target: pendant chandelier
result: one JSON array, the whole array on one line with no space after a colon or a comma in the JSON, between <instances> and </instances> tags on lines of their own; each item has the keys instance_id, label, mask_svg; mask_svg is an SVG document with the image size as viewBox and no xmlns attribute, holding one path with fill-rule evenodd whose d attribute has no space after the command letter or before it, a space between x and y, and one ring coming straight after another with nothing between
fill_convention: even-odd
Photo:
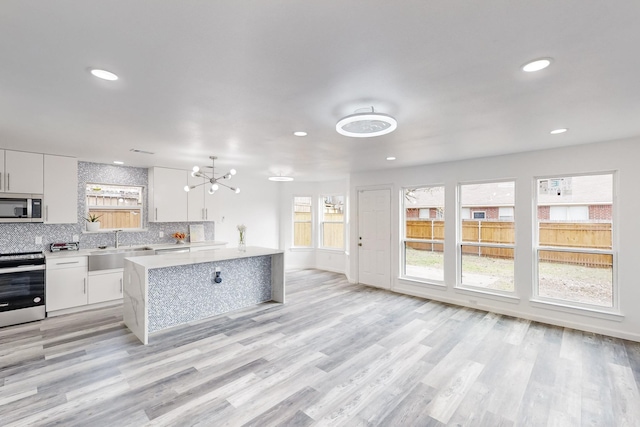
<instances>
[{"instance_id":1,"label":"pendant chandelier","mask_svg":"<svg viewBox=\"0 0 640 427\"><path fill-rule=\"evenodd\" d=\"M190 176L201 178L204 178L205 181L199 184L191 186L187 185L183 188L187 192L202 185L211 184L211 186L208 191L209 194L214 194L219 188L219 186L223 186L235 192L236 194L240 192L240 188L229 186L220 181L230 180L232 176L236 174L236 170L232 169L225 174L218 177L215 176L215 165L216 156L210 156L212 163L211 167L207 166L206 168L211 168L211 173L210 177L207 173L202 172L198 166L194 166Z\"/></svg>"}]
</instances>

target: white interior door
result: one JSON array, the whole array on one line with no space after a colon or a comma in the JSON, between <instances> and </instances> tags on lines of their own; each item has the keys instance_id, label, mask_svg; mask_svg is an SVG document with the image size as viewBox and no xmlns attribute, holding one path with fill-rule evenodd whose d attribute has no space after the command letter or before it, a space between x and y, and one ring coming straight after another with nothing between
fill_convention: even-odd
<instances>
[{"instance_id":1,"label":"white interior door","mask_svg":"<svg viewBox=\"0 0 640 427\"><path fill-rule=\"evenodd\" d=\"M382 190L364 190L358 192L358 242L359 256L358 260L359 282L363 284L390 289L390 248L391 244L390 231L390 189Z\"/></svg>"}]
</instances>

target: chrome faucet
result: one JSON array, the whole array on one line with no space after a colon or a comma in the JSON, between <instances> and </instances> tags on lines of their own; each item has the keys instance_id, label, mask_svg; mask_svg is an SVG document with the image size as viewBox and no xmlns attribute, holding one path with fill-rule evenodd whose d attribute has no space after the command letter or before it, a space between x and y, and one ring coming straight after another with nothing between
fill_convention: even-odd
<instances>
[{"instance_id":1,"label":"chrome faucet","mask_svg":"<svg viewBox=\"0 0 640 427\"><path fill-rule=\"evenodd\" d=\"M114 230L115 236L115 248L117 249L119 246L119 232L124 231L120 229L118 230Z\"/></svg>"}]
</instances>

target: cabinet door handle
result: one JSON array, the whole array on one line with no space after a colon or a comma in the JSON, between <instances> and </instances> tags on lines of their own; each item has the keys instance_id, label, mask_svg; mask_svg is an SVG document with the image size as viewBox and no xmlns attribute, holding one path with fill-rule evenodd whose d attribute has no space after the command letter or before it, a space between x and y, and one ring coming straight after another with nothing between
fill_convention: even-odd
<instances>
[{"instance_id":1,"label":"cabinet door handle","mask_svg":"<svg viewBox=\"0 0 640 427\"><path fill-rule=\"evenodd\" d=\"M205 220L208 220L208 208L205 208Z\"/></svg>"},{"instance_id":2,"label":"cabinet door handle","mask_svg":"<svg viewBox=\"0 0 640 427\"><path fill-rule=\"evenodd\" d=\"M123 291L123 280L121 277L120 282L120 292L122 295Z\"/></svg>"},{"instance_id":3,"label":"cabinet door handle","mask_svg":"<svg viewBox=\"0 0 640 427\"><path fill-rule=\"evenodd\" d=\"M48 205L46 205L45 208L45 221L48 221Z\"/></svg>"},{"instance_id":4,"label":"cabinet door handle","mask_svg":"<svg viewBox=\"0 0 640 427\"><path fill-rule=\"evenodd\" d=\"M206 209L202 208L201 217L203 219L205 219L205 210Z\"/></svg>"},{"instance_id":5,"label":"cabinet door handle","mask_svg":"<svg viewBox=\"0 0 640 427\"><path fill-rule=\"evenodd\" d=\"M86 280L88 279L84 278L83 281L83 293L86 294Z\"/></svg>"},{"instance_id":6,"label":"cabinet door handle","mask_svg":"<svg viewBox=\"0 0 640 427\"><path fill-rule=\"evenodd\" d=\"M11 174L7 173L6 183L7 189L8 192L10 189L10 175Z\"/></svg>"},{"instance_id":7,"label":"cabinet door handle","mask_svg":"<svg viewBox=\"0 0 640 427\"><path fill-rule=\"evenodd\" d=\"M72 264L76 264L80 262L78 261L70 261L68 262L59 262L55 263L55 265L59 265Z\"/></svg>"},{"instance_id":8,"label":"cabinet door handle","mask_svg":"<svg viewBox=\"0 0 640 427\"><path fill-rule=\"evenodd\" d=\"M157 222L158 218L158 208L155 208L155 219Z\"/></svg>"}]
</instances>

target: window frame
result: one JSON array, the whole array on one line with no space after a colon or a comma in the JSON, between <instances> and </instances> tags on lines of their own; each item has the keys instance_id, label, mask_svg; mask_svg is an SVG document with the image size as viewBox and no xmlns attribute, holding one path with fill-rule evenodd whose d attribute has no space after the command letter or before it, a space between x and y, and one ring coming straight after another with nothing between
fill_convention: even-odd
<instances>
[{"instance_id":1,"label":"window frame","mask_svg":"<svg viewBox=\"0 0 640 427\"><path fill-rule=\"evenodd\" d=\"M458 182L456 186L456 279L455 289L481 294L494 295L511 299L517 296L516 270L518 251L516 237L516 206L517 178L503 178L490 180ZM498 184L502 183L513 183L513 206L514 214L513 218L514 238L514 243L499 243L469 242L463 241L463 234L462 229L464 220L474 220L474 213L480 211L475 211L470 206L470 218L463 218L462 212L463 208L462 203L462 188L466 185ZM514 269L513 282L513 290L508 290L492 289L463 283L462 279L463 273L463 246L471 246L481 248L511 249L513 252L513 258L512 260ZM485 219L486 221L486 209L485 212Z\"/></svg>"},{"instance_id":2,"label":"window frame","mask_svg":"<svg viewBox=\"0 0 640 427\"><path fill-rule=\"evenodd\" d=\"M534 216L533 227L533 265L532 302L567 310L575 310L620 315L620 304L617 265L618 237L617 228L618 219L616 214L618 210L617 186L618 178L617 171L597 171L599 172L575 173L562 173L551 175L534 176L532 185L534 194L532 199ZM611 249L591 249L579 247L545 246L540 246L540 219L538 215L539 203L539 194L538 189L539 181L546 179L589 176L596 176L598 175L611 175L612 179L611 226ZM543 251L610 255L612 259L612 288L611 307L556 298L540 295L539 286L540 252Z\"/></svg>"},{"instance_id":3,"label":"window frame","mask_svg":"<svg viewBox=\"0 0 640 427\"><path fill-rule=\"evenodd\" d=\"M314 229L315 225L314 202L314 197L311 195L301 195L293 195L291 200L292 202L291 207L292 217L291 226L292 224L291 245L291 249L302 249L300 250L313 249L314 247ZM311 225L310 240L311 240L309 246L299 246L295 245L295 228L297 223L308 223ZM310 219L307 221L296 221L296 198L308 198L310 202Z\"/></svg>"},{"instance_id":4,"label":"window frame","mask_svg":"<svg viewBox=\"0 0 640 427\"><path fill-rule=\"evenodd\" d=\"M320 194L318 200L318 249L333 251L345 251L346 247L345 231L346 229L346 198L344 194L340 193L327 193L323 194ZM328 197L342 197L343 215L342 221L329 221L325 220L325 214L324 210L325 200ZM332 224L342 224L342 240L343 244L341 248L324 246L324 227L325 223Z\"/></svg>"},{"instance_id":5,"label":"window frame","mask_svg":"<svg viewBox=\"0 0 640 427\"><path fill-rule=\"evenodd\" d=\"M84 185L84 204L85 206L84 219L89 217L91 209L98 210L108 208L108 210L120 211L134 210L138 210L140 217L140 227L122 228L118 227L112 228L101 228L97 231L93 231L88 233L110 233L116 230L120 230L124 232L136 232L145 231L145 213L146 187L143 185L104 183L92 182L86 182ZM125 187L140 188L140 204L136 205L121 206L99 205L93 205L89 204L87 189L89 185L111 187ZM83 233L87 233L87 231L83 231Z\"/></svg>"},{"instance_id":6,"label":"window frame","mask_svg":"<svg viewBox=\"0 0 640 427\"><path fill-rule=\"evenodd\" d=\"M400 189L400 207L401 211L400 216L401 220L400 241L400 257L399 255L400 266L399 270L400 274L400 279L420 283L445 287L445 271L444 264L446 256L445 254L446 250L446 233L443 233L443 240L429 239L407 238L407 207L405 193L408 189L437 188L442 188L443 194L442 208L445 209L446 199L446 185L442 183L437 184L431 184L404 186ZM428 278L410 275L406 271L406 247L407 243L416 243L435 244L442 245L443 267L443 280L432 279ZM438 215L432 220L440 220L446 225L446 211L442 215Z\"/></svg>"}]
</instances>

